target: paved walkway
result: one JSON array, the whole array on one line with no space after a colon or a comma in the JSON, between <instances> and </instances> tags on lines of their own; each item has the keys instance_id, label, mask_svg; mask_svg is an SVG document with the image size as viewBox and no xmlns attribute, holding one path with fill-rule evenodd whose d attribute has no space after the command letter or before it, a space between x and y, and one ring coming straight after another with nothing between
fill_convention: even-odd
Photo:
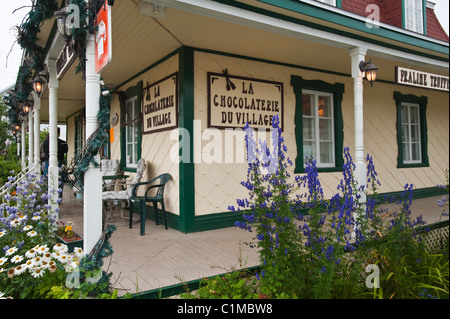
<instances>
[{"instance_id":1,"label":"paved walkway","mask_svg":"<svg viewBox=\"0 0 450 319\"><path fill-rule=\"evenodd\" d=\"M142 292L182 283L227 272L231 270L259 265L259 257L255 248L251 248L246 244L252 241L253 234L234 227L188 234L184 234L176 230L170 229L166 230L163 225L156 225L152 220L146 219L146 236L139 236L139 222L135 221L132 230L128 226L128 219L120 218L120 211L116 209L112 222L118 227L110 239L115 253L105 261L104 270L113 273L111 280L113 287L119 289L119 294ZM83 230L83 210L81 201L75 199L70 193L65 191L63 204L61 208L60 219L69 220L75 222L74 229L81 234ZM441 196L414 200L412 208L413 217L423 214L426 221L432 223L439 221L442 210L437 206L437 201ZM397 205L389 204L389 209L394 210Z\"/></svg>"}]
</instances>

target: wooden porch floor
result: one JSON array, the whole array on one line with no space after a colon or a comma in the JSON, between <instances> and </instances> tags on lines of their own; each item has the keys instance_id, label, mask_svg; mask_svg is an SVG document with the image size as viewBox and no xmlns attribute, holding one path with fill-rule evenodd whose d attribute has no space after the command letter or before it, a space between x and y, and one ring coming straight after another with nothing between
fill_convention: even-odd
<instances>
[{"instance_id":1,"label":"wooden porch floor","mask_svg":"<svg viewBox=\"0 0 450 319\"><path fill-rule=\"evenodd\" d=\"M139 220L134 221L132 230L128 226L128 219L120 218L120 210L114 210L113 217L110 222L115 224L117 228L111 238L114 254L104 260L104 270L112 273L111 283L113 287L119 290L119 297L127 292L133 293L149 291L227 272L231 270L257 266L259 263L257 250L248 246L249 242L253 241L253 234L234 227L188 234L184 234L176 230L170 229L166 230L163 224L155 225L154 221L147 219L145 236L139 236ZM83 211L82 202L74 197L71 193L69 187L65 187L63 203L60 207L60 219L74 222L74 231L83 234ZM432 223L439 221L442 209L437 205L437 201L441 196L414 200L413 207L413 216L423 214L426 221ZM397 205L391 204L391 209L395 209Z\"/></svg>"}]
</instances>

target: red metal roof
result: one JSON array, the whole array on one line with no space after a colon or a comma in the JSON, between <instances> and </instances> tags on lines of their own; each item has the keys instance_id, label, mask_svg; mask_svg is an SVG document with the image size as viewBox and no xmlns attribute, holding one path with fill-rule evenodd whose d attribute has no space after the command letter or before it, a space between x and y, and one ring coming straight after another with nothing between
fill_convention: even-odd
<instances>
[{"instance_id":1,"label":"red metal roof","mask_svg":"<svg viewBox=\"0 0 450 319\"><path fill-rule=\"evenodd\" d=\"M341 9L366 17L372 12L366 12L367 6L375 4L380 8L380 22L402 28L402 0L342 0L341 5ZM448 36L442 27L435 14L433 9L427 7L427 18L426 22L427 32L427 36L447 42L449 42L449 38Z\"/></svg>"}]
</instances>

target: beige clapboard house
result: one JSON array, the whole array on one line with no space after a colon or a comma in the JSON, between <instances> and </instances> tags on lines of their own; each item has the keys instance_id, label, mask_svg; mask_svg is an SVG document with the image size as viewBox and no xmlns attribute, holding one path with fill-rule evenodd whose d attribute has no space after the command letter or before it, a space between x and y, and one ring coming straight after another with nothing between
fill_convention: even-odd
<instances>
[{"instance_id":1,"label":"beige clapboard house","mask_svg":"<svg viewBox=\"0 0 450 319\"><path fill-rule=\"evenodd\" d=\"M414 184L416 196L439 195L438 184L446 184L445 171L449 166L449 40L435 16L432 2L397 0L393 1L337 0L322 1L254 0L227 1L223 0L128 0L115 2L111 9L112 37L112 61L100 74L103 82L111 91L109 139L102 150L102 157L120 160L122 171L133 176L139 158L145 159L147 166L145 181L163 173L170 173L172 178L166 187L165 200L170 227L187 233L232 225L236 217L227 208L248 195L240 182L246 178L247 168L242 127L249 120L254 128L269 129L274 115L280 116L289 158L293 161L292 174L303 174L304 156L313 156L318 160L319 174L326 198L333 195L342 176L343 148L347 146L358 165L356 172L360 181L364 172L360 164L367 153L373 157L381 184L379 194L398 194L407 183ZM68 161L84 144L86 123L85 82L81 75L74 73L75 62L58 81L58 122L67 124ZM359 68L360 62L371 60L378 69L375 82L371 85ZM58 59L55 43L62 47L64 43L58 32L47 32L50 59ZM48 119L48 92L42 96L41 121Z\"/></svg>"}]
</instances>

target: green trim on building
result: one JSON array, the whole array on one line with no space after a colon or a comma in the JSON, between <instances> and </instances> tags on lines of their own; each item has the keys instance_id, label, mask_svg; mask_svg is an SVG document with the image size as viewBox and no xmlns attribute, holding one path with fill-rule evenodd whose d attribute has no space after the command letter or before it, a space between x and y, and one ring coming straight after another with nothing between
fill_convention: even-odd
<instances>
[{"instance_id":1,"label":"green trim on building","mask_svg":"<svg viewBox=\"0 0 450 319\"><path fill-rule=\"evenodd\" d=\"M397 168L429 167L428 146L427 120L426 117L427 104L428 100L426 96L419 97L412 94L404 95L399 92L395 91L394 94L394 99L396 103L397 113L397 141L398 149ZM402 117L401 119L402 102L414 103L419 105L420 109L420 122L421 152L422 162L415 164L405 164L403 160L404 157L402 143Z\"/></svg>"},{"instance_id":2,"label":"green trim on building","mask_svg":"<svg viewBox=\"0 0 450 319\"><path fill-rule=\"evenodd\" d=\"M189 162L180 161L179 166L179 199L180 221L180 230L185 233L193 232L195 225L195 176L193 156L193 136L194 104L194 49L189 47L182 47L179 52L179 127L186 129L189 133ZM180 149L180 158L183 158L181 152L186 150L185 146Z\"/></svg>"},{"instance_id":3,"label":"green trim on building","mask_svg":"<svg viewBox=\"0 0 450 319\"><path fill-rule=\"evenodd\" d=\"M139 81L135 86L129 87L123 92L126 100L132 97L137 96L136 104L136 108L138 108L139 112L141 111L142 95L143 86L143 82ZM127 127L121 125L120 130L121 164L121 170L129 172L136 172L136 169L128 168L126 166L126 142L125 140L126 136L125 132ZM141 159L142 137L142 127L141 129L142 124L140 120L138 120L138 134L137 147L138 145L137 154L137 160ZM126 105L120 105L121 114L123 114L122 107L126 107ZM121 115L121 121L123 120Z\"/></svg>"},{"instance_id":4,"label":"green trim on building","mask_svg":"<svg viewBox=\"0 0 450 319\"><path fill-rule=\"evenodd\" d=\"M368 35L361 35L311 22L281 14L268 10L256 7L236 1L224 0L211 0L216 2L228 5L251 12L255 12L273 18L309 27L318 30L328 32L337 36L342 36L405 52L442 61L449 61L449 59L425 53L420 50L409 49L401 46L388 43L373 38L374 35L390 40L397 41L401 43L449 55L449 47L435 42L431 37L429 40L412 36L411 35L382 27L376 28L368 28L364 20L356 19L330 10L326 10L300 1L282 0L257 0L263 3L322 20L334 23L341 26L350 28L359 32L363 32Z\"/></svg>"},{"instance_id":5,"label":"green trim on building","mask_svg":"<svg viewBox=\"0 0 450 319\"><path fill-rule=\"evenodd\" d=\"M320 80L305 80L300 76L291 76L291 84L293 87L296 98L295 115L295 133L297 149L297 155L295 162L294 173L304 173L303 137L302 99L303 90L307 89L329 93L333 93L334 123L335 157L335 167L331 168L318 168L318 172L327 172L342 171L344 162L343 155L344 131L344 127L342 111L342 101L345 88L344 84L340 83L331 84Z\"/></svg>"}]
</instances>

